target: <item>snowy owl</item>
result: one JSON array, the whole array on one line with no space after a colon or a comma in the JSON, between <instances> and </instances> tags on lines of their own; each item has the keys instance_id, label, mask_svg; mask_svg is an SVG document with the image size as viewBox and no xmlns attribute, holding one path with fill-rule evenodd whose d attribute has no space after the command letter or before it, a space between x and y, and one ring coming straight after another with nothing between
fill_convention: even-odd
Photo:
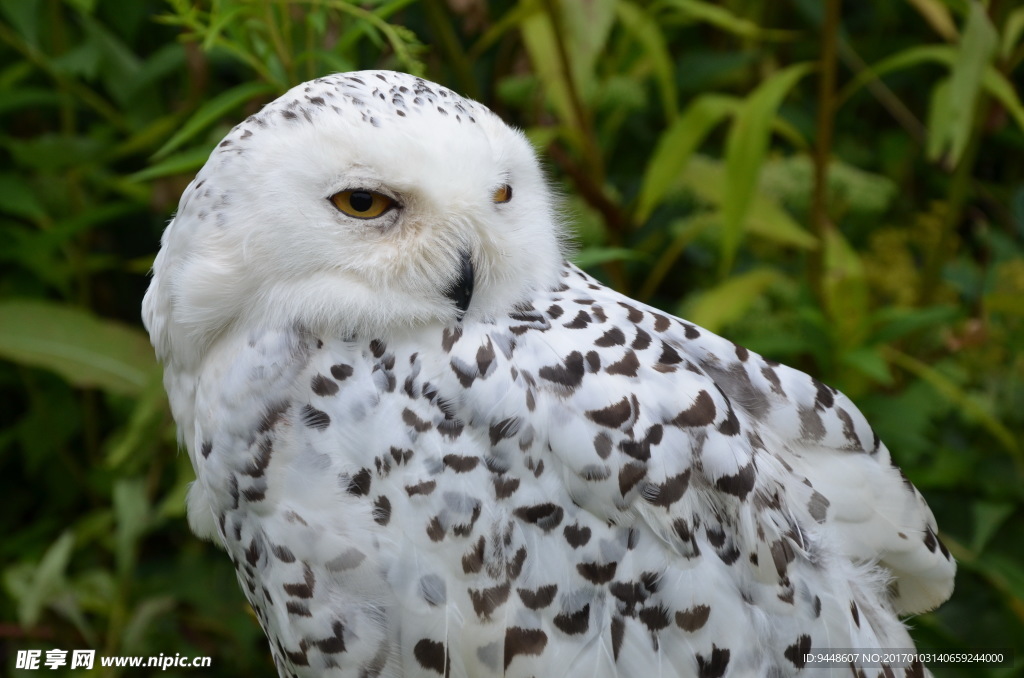
<instances>
[{"instance_id":1,"label":"snowy owl","mask_svg":"<svg viewBox=\"0 0 1024 678\"><path fill-rule=\"evenodd\" d=\"M787 676L815 666L818 650L913 647L899 616L930 610L951 595L954 566L928 507L849 398L810 377L609 289L566 261L553 198L528 141L485 107L436 84L400 72L369 71L332 75L298 86L231 130L189 186L164 237L142 310L163 369L171 408L197 476L187 500L193 532L223 546L266 635L280 676L476 677ZM850 675L854 668L844 663L813 675Z\"/></svg>"}]
</instances>

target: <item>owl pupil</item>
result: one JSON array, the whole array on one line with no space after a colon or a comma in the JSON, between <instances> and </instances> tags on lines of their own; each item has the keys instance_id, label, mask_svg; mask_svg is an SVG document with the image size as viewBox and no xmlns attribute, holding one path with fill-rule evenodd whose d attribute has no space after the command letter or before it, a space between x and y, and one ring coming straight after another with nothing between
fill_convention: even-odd
<instances>
[{"instance_id":1,"label":"owl pupil","mask_svg":"<svg viewBox=\"0 0 1024 678\"><path fill-rule=\"evenodd\" d=\"M373 204L373 197L371 193L364 191L356 191L351 194L350 200L350 204L353 209L358 212L364 212L369 210Z\"/></svg>"}]
</instances>

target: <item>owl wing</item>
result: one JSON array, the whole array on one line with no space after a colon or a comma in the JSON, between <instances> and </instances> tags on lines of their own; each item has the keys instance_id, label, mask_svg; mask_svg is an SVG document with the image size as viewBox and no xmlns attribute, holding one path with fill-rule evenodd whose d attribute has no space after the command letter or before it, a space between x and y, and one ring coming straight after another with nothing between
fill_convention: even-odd
<instances>
[{"instance_id":1,"label":"owl wing","mask_svg":"<svg viewBox=\"0 0 1024 678\"><path fill-rule=\"evenodd\" d=\"M895 609L902 614L928 611L947 599L952 592L955 563L937 535L935 518L921 495L892 460L890 453L848 397L799 371L768 360L713 333L602 288L580 271L573 271L574 284L599 300L601 315L612 316L594 344L603 374L624 375L637 384L635 409L648 408L644 420L662 424L657 435L665 435L667 423L696 435L705 449L694 465L713 487L731 497L753 490L756 474L780 473L789 511L823 527L837 550L854 563L882 565L891 575L890 591ZM744 444L714 445L724 431L745 438ZM633 430L631 445L650 446L649 431ZM682 468L680 459L659 460L665 469ZM671 493L671 487L656 484L646 492ZM601 417L600 410L584 409L586 418ZM669 470L661 475L662 484L674 477ZM682 373L681 378L658 378L672 372ZM659 385L659 381L674 390L669 394Z\"/></svg>"},{"instance_id":2,"label":"owl wing","mask_svg":"<svg viewBox=\"0 0 1024 678\"><path fill-rule=\"evenodd\" d=\"M740 411L765 442L772 441L768 448L793 476L790 486L800 494L809 516L836 534L835 542L841 553L855 562L880 564L892 573L891 592L896 611L906 614L928 611L947 599L952 592L955 563L937 535L936 522L924 499L891 458L890 453L853 402L842 393L797 370L766 359L695 326L685 324L675 339L713 380L735 409Z\"/></svg>"},{"instance_id":3,"label":"owl wing","mask_svg":"<svg viewBox=\"0 0 1024 678\"><path fill-rule=\"evenodd\" d=\"M571 547L586 514L607 526L629 526L631 548L576 565L607 573L615 603L602 623L611 630L609 655L655 671L661 660L682 668L698 661L696 672L714 663L717 651L731 645L732 664L759 673L793 665L808 647L904 647L912 643L893 612L911 613L933 608L951 594L955 564L937 538L934 518L918 492L906 481L857 408L847 398L798 371L776 364L709 332L610 291L574 267L567 267L562 285L515 312L488 337L508 357L515 386L496 391L494 378L471 365L479 341L467 335L455 348L451 364L470 390L468 419L491 420L527 453L539 485L566 510L565 538ZM645 639L664 630L683 636L657 645L652 655ZM570 570L575 554L562 545ZM739 650L758 646L773 647L773 652ZM571 576L559 586L574 586Z\"/></svg>"}]
</instances>

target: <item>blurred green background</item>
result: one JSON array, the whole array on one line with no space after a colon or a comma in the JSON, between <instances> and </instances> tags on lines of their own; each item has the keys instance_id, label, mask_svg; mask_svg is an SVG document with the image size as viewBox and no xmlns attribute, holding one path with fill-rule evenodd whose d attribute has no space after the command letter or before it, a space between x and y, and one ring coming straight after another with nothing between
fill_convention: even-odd
<instances>
[{"instance_id":1,"label":"blurred green background","mask_svg":"<svg viewBox=\"0 0 1024 678\"><path fill-rule=\"evenodd\" d=\"M18 649L93 648L105 655L212 655L213 669L171 669L162 675L273 676L266 645L223 553L191 536L184 520L184 493L193 471L178 447L154 360L138 311L160 235L187 183L228 128L295 83L332 71L387 67L421 74L485 103L528 133L561 191L578 239L575 261L616 288L813 374L846 392L862 407L907 474L925 494L960 565L954 597L936 612L910 619L919 646L945 649L1016 648L1018 669L934 665L936 676L1017 675L1024 669L1024 275L1024 7L1007 0L782 0L560 0L222 1L0 0L0 566L0 675L12 671Z\"/></svg>"}]
</instances>

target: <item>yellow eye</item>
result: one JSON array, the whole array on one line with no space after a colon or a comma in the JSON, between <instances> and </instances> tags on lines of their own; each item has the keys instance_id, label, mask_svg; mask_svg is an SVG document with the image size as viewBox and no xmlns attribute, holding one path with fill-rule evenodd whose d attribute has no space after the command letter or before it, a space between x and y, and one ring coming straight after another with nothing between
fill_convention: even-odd
<instances>
[{"instance_id":1,"label":"yellow eye","mask_svg":"<svg viewBox=\"0 0 1024 678\"><path fill-rule=\"evenodd\" d=\"M506 183L495 190L492 196L492 201L495 203L508 203L512 198L513 192L511 186Z\"/></svg>"},{"instance_id":2,"label":"yellow eye","mask_svg":"<svg viewBox=\"0 0 1024 678\"><path fill-rule=\"evenodd\" d=\"M331 196L330 200L338 210L345 214L356 218L369 219L378 217L391 209L395 204L394 200L382 194L367 190L357 189L342 191Z\"/></svg>"}]
</instances>

